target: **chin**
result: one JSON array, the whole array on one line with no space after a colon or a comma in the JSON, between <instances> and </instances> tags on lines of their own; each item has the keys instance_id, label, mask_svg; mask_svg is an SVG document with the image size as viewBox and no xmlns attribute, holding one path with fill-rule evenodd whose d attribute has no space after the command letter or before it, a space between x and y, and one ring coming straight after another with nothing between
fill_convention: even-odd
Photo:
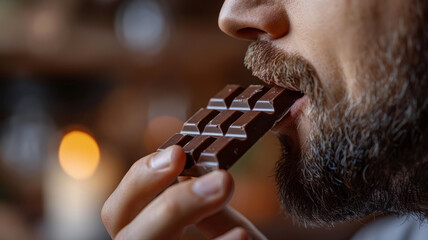
<instances>
[{"instance_id":1,"label":"chin","mask_svg":"<svg viewBox=\"0 0 428 240\"><path fill-rule=\"evenodd\" d=\"M353 112L338 108L335 116L319 117L323 113L314 113L317 117L311 116L312 126L304 144L300 144L298 130L292 135L285 135L277 134L282 146L282 156L276 165L276 180L281 203L285 213L292 216L297 222L307 226L331 226L335 223L359 219L377 213L414 214L422 218L428 216L426 202L428 198L428 183L425 176L428 171L428 164L426 151L428 143L426 134L423 130L427 119L418 117L410 118L389 118L389 125L376 120L381 117L377 115L378 109L362 114L343 114ZM384 118L391 112L399 113L404 111L392 105L390 111L383 110ZM401 124L400 130L388 126ZM394 116L403 116L398 113ZM368 127L369 122L374 123ZM355 119L357 115L360 119ZM363 121L368 119L372 121Z\"/></svg>"}]
</instances>

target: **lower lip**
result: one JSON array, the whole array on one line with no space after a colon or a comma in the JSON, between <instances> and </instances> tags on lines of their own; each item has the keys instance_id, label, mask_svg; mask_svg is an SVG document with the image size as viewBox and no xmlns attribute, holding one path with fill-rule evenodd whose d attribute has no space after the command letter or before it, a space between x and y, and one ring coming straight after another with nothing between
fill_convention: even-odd
<instances>
[{"instance_id":1,"label":"lower lip","mask_svg":"<svg viewBox=\"0 0 428 240\"><path fill-rule=\"evenodd\" d=\"M288 113L272 128L273 132L277 132L284 127L288 128L292 122L295 122L298 116L303 110L303 108L308 99L306 95L302 97L298 99L297 99L291 107Z\"/></svg>"},{"instance_id":2,"label":"lower lip","mask_svg":"<svg viewBox=\"0 0 428 240\"><path fill-rule=\"evenodd\" d=\"M293 119L297 118L297 117L303 110L303 108L308 99L308 98L305 94L304 96L296 100L294 104L292 105L290 109L289 114Z\"/></svg>"}]
</instances>

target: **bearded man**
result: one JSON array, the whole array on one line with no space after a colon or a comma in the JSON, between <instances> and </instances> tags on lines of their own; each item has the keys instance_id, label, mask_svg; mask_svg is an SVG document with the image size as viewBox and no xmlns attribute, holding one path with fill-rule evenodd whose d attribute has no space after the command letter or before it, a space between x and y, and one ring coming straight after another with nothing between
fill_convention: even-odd
<instances>
[{"instance_id":1,"label":"bearded man","mask_svg":"<svg viewBox=\"0 0 428 240\"><path fill-rule=\"evenodd\" d=\"M338 222L357 220L373 214L393 213L398 216L406 216L408 220L392 231L384 224L376 233L369 229L355 237L364 239L369 235L375 239L416 239L428 236L428 228L424 223L428 216L428 3L424 0L226 0L219 17L219 27L231 36L252 41L245 56L245 63L255 76L268 83L301 92L305 95L295 102L288 115L272 130L278 135L283 147L283 156L277 163L276 178L282 204L286 212L304 225L329 226ZM186 159L181 147L173 146L161 152L149 155L136 162L103 207L102 217L109 234L117 239L177 239L186 225L195 224L208 238L235 239L264 239L263 235L246 219L226 205L232 193L233 179L227 172L218 171L168 187L183 169Z\"/></svg>"}]
</instances>

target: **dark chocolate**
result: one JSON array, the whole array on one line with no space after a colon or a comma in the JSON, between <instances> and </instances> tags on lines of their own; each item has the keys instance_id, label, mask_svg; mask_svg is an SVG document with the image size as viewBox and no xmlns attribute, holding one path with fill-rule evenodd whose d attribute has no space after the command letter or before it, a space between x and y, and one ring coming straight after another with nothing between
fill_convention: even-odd
<instances>
[{"instance_id":1,"label":"dark chocolate","mask_svg":"<svg viewBox=\"0 0 428 240\"><path fill-rule=\"evenodd\" d=\"M170 139L157 149L159 151L161 151L165 149L170 146L174 145L178 145L182 147L188 143L194 136L188 135L178 134L174 134Z\"/></svg>"},{"instance_id":2,"label":"dark chocolate","mask_svg":"<svg viewBox=\"0 0 428 240\"><path fill-rule=\"evenodd\" d=\"M238 85L227 85L226 87L219 92L213 97L210 100L207 106L207 109L210 109L225 110L229 108L231 104L235 97L239 95L240 93L244 91L244 90L245 89Z\"/></svg>"},{"instance_id":3,"label":"dark chocolate","mask_svg":"<svg viewBox=\"0 0 428 240\"><path fill-rule=\"evenodd\" d=\"M180 133L183 134L189 134L198 135L202 133L207 123L218 114L219 114L219 111L210 109L204 109L202 108L192 116L189 120L185 122L182 129Z\"/></svg>"},{"instance_id":4,"label":"dark chocolate","mask_svg":"<svg viewBox=\"0 0 428 240\"><path fill-rule=\"evenodd\" d=\"M251 85L245 89L237 85L228 85L210 100L206 109L202 108L184 123L183 127L180 133L173 136L157 150L160 151L172 145L177 145L182 146L187 158L185 168L181 175L192 176L200 176L216 169L228 169L278 121L287 113L292 105L303 94L278 87L274 87L270 88L265 86Z\"/></svg>"},{"instance_id":5,"label":"dark chocolate","mask_svg":"<svg viewBox=\"0 0 428 240\"><path fill-rule=\"evenodd\" d=\"M264 86L255 85L251 85L246 89L238 96L233 100L229 110L251 111L254 106L259 98L263 96L268 90L268 88Z\"/></svg>"},{"instance_id":6,"label":"dark chocolate","mask_svg":"<svg viewBox=\"0 0 428 240\"><path fill-rule=\"evenodd\" d=\"M216 139L210 136L209 136L200 135L196 136L186 144L183 148L183 149L186 154L187 159L185 168L188 168L196 164L202 151L204 151L207 147L211 145L211 143L215 141Z\"/></svg>"},{"instance_id":7,"label":"dark chocolate","mask_svg":"<svg viewBox=\"0 0 428 240\"><path fill-rule=\"evenodd\" d=\"M229 126L239 118L243 113L239 111L228 110L224 110L213 119L206 125L204 130L202 134L204 135L219 136L224 136L229 128Z\"/></svg>"}]
</instances>

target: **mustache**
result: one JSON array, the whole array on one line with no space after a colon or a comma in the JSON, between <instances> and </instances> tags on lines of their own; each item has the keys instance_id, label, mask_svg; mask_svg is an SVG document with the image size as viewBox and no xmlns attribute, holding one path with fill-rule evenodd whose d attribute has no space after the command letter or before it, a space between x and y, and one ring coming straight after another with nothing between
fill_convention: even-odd
<instances>
[{"instance_id":1,"label":"mustache","mask_svg":"<svg viewBox=\"0 0 428 240\"><path fill-rule=\"evenodd\" d=\"M318 99L318 102L322 97L323 90L318 76L313 66L304 58L296 54L290 54L280 50L271 44L270 42L258 40L250 44L246 53L244 61L245 66L251 71L254 76L262 80L268 84L275 84L279 86L304 92L312 100Z\"/></svg>"}]
</instances>

